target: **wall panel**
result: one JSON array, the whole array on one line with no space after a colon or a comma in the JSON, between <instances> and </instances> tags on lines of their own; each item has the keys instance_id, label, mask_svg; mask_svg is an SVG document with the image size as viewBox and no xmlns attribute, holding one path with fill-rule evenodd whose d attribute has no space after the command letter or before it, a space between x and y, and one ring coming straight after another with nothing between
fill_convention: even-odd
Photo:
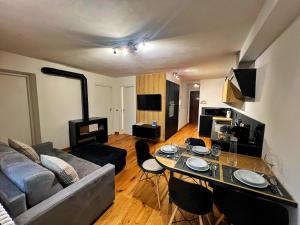
<instances>
[{"instance_id":1,"label":"wall panel","mask_svg":"<svg viewBox=\"0 0 300 225\"><path fill-rule=\"evenodd\" d=\"M145 74L136 76L136 93L139 94L161 94L162 98L162 109L160 112L156 111L147 111L137 110L136 117L137 124L139 122L150 124L154 120L158 121L157 122L157 124L161 126L161 140L165 140L165 112L166 84L166 73L162 72L161 73L157 73Z\"/></svg>"}]
</instances>

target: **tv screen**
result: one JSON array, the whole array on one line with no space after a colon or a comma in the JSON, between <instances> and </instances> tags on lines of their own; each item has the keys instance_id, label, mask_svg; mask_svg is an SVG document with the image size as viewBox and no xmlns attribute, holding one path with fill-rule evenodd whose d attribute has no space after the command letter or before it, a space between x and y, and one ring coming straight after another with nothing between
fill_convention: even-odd
<instances>
[{"instance_id":1,"label":"tv screen","mask_svg":"<svg viewBox=\"0 0 300 225\"><path fill-rule=\"evenodd\" d=\"M137 106L138 110L158 111L161 111L161 95L159 94L147 94L143 95L137 95Z\"/></svg>"}]
</instances>

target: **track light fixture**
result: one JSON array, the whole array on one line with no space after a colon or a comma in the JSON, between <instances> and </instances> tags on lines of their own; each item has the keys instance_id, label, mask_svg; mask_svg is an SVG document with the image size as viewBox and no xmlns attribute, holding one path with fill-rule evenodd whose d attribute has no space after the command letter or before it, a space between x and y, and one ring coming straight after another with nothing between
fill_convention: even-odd
<instances>
[{"instance_id":1,"label":"track light fixture","mask_svg":"<svg viewBox=\"0 0 300 225\"><path fill-rule=\"evenodd\" d=\"M179 80L179 74L177 72L173 72L173 77L174 75L175 79Z\"/></svg>"},{"instance_id":2,"label":"track light fixture","mask_svg":"<svg viewBox=\"0 0 300 225\"><path fill-rule=\"evenodd\" d=\"M120 45L116 47L113 48L113 53L116 54L119 52L121 52L117 50L121 50L122 53L126 55L128 52L133 53L137 52L138 51L143 50L146 46L146 41L145 39L140 42L129 41L126 45Z\"/></svg>"}]
</instances>

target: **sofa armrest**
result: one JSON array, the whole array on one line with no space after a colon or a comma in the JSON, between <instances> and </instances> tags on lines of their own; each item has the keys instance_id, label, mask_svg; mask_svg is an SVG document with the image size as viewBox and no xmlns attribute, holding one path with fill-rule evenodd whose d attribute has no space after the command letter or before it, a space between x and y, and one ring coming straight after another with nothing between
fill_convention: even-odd
<instances>
[{"instance_id":1,"label":"sofa armrest","mask_svg":"<svg viewBox=\"0 0 300 225\"><path fill-rule=\"evenodd\" d=\"M27 207L26 206L26 201L25 194L18 189L1 171L0 174L0 201L13 219L15 217L26 211Z\"/></svg>"},{"instance_id":2,"label":"sofa armrest","mask_svg":"<svg viewBox=\"0 0 300 225\"><path fill-rule=\"evenodd\" d=\"M103 211L113 203L115 196L115 185L114 180L115 172L115 168L112 164L107 164L64 189L33 207L17 217L15 221L17 225L53 225L57 224L72 225L88 225L93 223Z\"/></svg>"},{"instance_id":3,"label":"sofa armrest","mask_svg":"<svg viewBox=\"0 0 300 225\"><path fill-rule=\"evenodd\" d=\"M33 145L32 148L34 148L39 155L43 154L47 154L46 155L50 153L51 153L51 152L53 148L53 143L51 142L44 142L44 143Z\"/></svg>"}]
</instances>

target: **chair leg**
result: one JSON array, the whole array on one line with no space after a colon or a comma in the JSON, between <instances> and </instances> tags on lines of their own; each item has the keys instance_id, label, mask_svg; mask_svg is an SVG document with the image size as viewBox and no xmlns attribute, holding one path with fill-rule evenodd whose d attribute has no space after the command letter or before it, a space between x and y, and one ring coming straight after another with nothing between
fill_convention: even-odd
<instances>
[{"instance_id":1,"label":"chair leg","mask_svg":"<svg viewBox=\"0 0 300 225\"><path fill-rule=\"evenodd\" d=\"M165 179L168 185L168 179L165 173L166 172L163 172L163 176Z\"/></svg>"},{"instance_id":2,"label":"chair leg","mask_svg":"<svg viewBox=\"0 0 300 225\"><path fill-rule=\"evenodd\" d=\"M168 225L171 225L172 224L175 217L176 213L178 209L178 207L177 205L172 213L171 217L169 221Z\"/></svg>"},{"instance_id":3,"label":"chair leg","mask_svg":"<svg viewBox=\"0 0 300 225\"><path fill-rule=\"evenodd\" d=\"M156 189L158 201L158 206L160 210L161 205L160 200L159 185L159 176L156 176L156 180L155 178L156 184Z\"/></svg>"},{"instance_id":4,"label":"chair leg","mask_svg":"<svg viewBox=\"0 0 300 225\"><path fill-rule=\"evenodd\" d=\"M209 215L210 214L206 214L206 215L209 225L212 225Z\"/></svg>"},{"instance_id":5,"label":"chair leg","mask_svg":"<svg viewBox=\"0 0 300 225\"><path fill-rule=\"evenodd\" d=\"M215 225L219 225L223 220L225 216L224 215L223 213L218 219L215 224Z\"/></svg>"},{"instance_id":6,"label":"chair leg","mask_svg":"<svg viewBox=\"0 0 300 225\"><path fill-rule=\"evenodd\" d=\"M199 216L199 224L201 225L205 225L203 223L202 216Z\"/></svg>"},{"instance_id":7,"label":"chair leg","mask_svg":"<svg viewBox=\"0 0 300 225\"><path fill-rule=\"evenodd\" d=\"M137 183L132 192L133 196L134 195L137 189L139 183L141 182L142 178L145 174L142 170L142 172L142 174L139 179ZM141 171L141 170L139 171L140 173Z\"/></svg>"}]
</instances>

